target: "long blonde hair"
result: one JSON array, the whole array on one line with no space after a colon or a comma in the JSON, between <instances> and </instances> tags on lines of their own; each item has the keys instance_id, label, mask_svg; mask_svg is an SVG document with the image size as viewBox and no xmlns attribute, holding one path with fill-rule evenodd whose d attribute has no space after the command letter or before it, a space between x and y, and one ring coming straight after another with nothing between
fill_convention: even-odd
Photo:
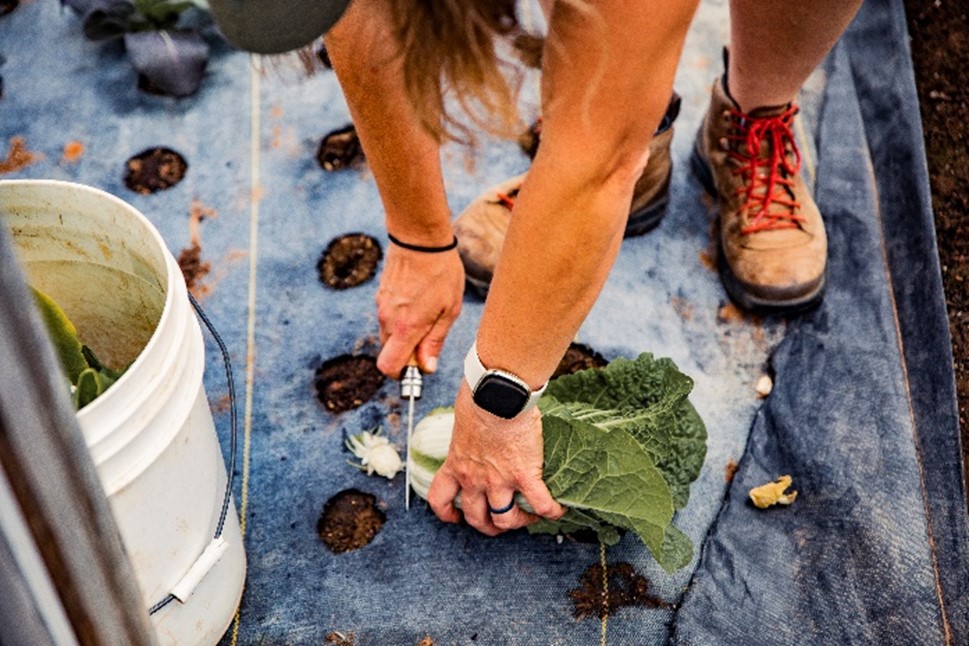
<instances>
[{"instance_id":1,"label":"long blonde hair","mask_svg":"<svg viewBox=\"0 0 969 646\"><path fill-rule=\"evenodd\" d=\"M514 136L521 130L516 103L522 80L522 72L504 57L511 48L502 51L502 41L509 43L524 33L516 17L516 0L389 0L403 63L406 94L425 128L439 141L449 139L464 142L473 142L472 126L500 136ZM471 123L454 116L447 105L452 96Z\"/></svg>"}]
</instances>

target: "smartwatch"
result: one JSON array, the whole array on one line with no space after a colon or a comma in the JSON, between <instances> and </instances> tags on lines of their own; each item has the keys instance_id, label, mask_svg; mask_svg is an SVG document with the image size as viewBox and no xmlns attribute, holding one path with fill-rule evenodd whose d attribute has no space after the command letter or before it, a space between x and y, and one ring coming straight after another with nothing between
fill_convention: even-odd
<instances>
[{"instance_id":1,"label":"smartwatch","mask_svg":"<svg viewBox=\"0 0 969 646\"><path fill-rule=\"evenodd\" d=\"M527 383L515 374L503 370L487 369L481 362L474 343L465 357L465 378L473 394L473 400L478 407L500 418L511 419L535 406L546 387L547 383L533 392Z\"/></svg>"}]
</instances>

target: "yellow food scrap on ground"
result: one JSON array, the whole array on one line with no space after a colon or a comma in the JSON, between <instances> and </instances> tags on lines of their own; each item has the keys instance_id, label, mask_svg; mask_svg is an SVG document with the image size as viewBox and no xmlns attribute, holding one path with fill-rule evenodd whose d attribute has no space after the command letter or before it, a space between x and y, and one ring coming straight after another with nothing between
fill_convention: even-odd
<instances>
[{"instance_id":1,"label":"yellow food scrap on ground","mask_svg":"<svg viewBox=\"0 0 969 646\"><path fill-rule=\"evenodd\" d=\"M784 505L789 505L794 502L797 496L797 491L785 492L791 485L793 481L791 475L783 475L773 482L757 487L751 489L749 495L754 505L762 510L777 504Z\"/></svg>"},{"instance_id":2,"label":"yellow food scrap on ground","mask_svg":"<svg viewBox=\"0 0 969 646\"><path fill-rule=\"evenodd\" d=\"M769 375L762 375L757 382L754 389L760 398L765 398L772 392L773 382Z\"/></svg>"}]
</instances>

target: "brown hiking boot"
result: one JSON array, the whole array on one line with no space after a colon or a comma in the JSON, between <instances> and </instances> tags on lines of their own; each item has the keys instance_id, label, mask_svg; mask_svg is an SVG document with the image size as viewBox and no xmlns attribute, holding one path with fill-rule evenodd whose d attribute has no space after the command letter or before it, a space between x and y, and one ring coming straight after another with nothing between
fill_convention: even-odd
<instances>
[{"instance_id":1,"label":"brown hiking boot","mask_svg":"<svg viewBox=\"0 0 969 646\"><path fill-rule=\"evenodd\" d=\"M769 313L793 313L817 305L823 296L827 250L826 234L821 216L799 173L801 161L792 128L798 109L795 104L754 110L745 115L725 91L721 79L714 83L710 107L697 136L692 165L700 180L711 193L719 197L719 265L721 278L730 297L744 309Z\"/></svg>"},{"instance_id":2,"label":"brown hiking boot","mask_svg":"<svg viewBox=\"0 0 969 646\"><path fill-rule=\"evenodd\" d=\"M458 241L458 251L464 265L467 283L482 296L486 296L510 221L516 197L527 174L523 173L490 188L474 200L453 222L453 229ZM649 146L650 154L646 169L635 185L624 237L643 235L658 226L665 214L672 166L670 146L673 135L673 124L680 109L680 97L674 94L661 124Z\"/></svg>"}]
</instances>

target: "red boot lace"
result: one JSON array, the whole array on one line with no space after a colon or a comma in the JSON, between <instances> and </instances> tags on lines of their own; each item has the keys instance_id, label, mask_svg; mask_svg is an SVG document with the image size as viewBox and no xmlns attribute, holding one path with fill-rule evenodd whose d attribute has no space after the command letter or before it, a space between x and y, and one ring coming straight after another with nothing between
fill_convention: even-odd
<instances>
[{"instance_id":1,"label":"red boot lace","mask_svg":"<svg viewBox=\"0 0 969 646\"><path fill-rule=\"evenodd\" d=\"M793 177L800 171L801 160L792 129L793 120L798 111L797 106L792 105L781 114L771 117L755 118L732 108L731 113L739 125L739 132L728 135L728 140L742 143L736 151L732 145L728 154L741 164L732 173L744 176L744 185L737 189L737 195L746 195L742 208L753 214L741 232L746 235L766 230L796 228L804 219L798 212L800 205L793 197ZM762 144L766 139L768 146L766 154L762 154ZM779 205L785 208L771 212L770 205ZM788 154L788 145L794 155Z\"/></svg>"},{"instance_id":2,"label":"red boot lace","mask_svg":"<svg viewBox=\"0 0 969 646\"><path fill-rule=\"evenodd\" d=\"M518 192L517 188L509 194L502 193L497 191L496 196L499 202L503 204L509 211L513 210L513 209Z\"/></svg>"}]
</instances>

